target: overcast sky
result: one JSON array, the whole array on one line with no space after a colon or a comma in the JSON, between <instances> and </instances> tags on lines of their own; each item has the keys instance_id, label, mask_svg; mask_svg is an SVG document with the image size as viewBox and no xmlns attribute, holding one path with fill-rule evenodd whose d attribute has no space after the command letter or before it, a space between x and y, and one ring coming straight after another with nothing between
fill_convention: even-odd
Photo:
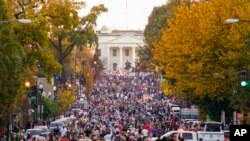
<instances>
[{"instance_id":1,"label":"overcast sky","mask_svg":"<svg viewBox=\"0 0 250 141\"><path fill-rule=\"evenodd\" d=\"M128 28L129 29L144 29L148 21L148 17L155 6L161 6L161 5L166 3L166 0L127 0L127 15L126 12L126 0L85 0L87 5L85 9L84 9L80 12L80 16L85 14L90 10L92 6L101 4L101 3L105 5L108 9L108 13L103 13L102 15L98 17L97 24L97 29L101 29L99 28L103 26L107 26L113 29L117 29L124 30Z\"/></svg>"}]
</instances>

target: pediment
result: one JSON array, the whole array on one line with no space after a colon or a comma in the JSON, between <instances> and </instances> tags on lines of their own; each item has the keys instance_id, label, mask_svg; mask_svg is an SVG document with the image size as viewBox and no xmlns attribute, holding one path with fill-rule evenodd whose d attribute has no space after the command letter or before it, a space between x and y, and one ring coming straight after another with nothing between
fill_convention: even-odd
<instances>
[{"instance_id":1,"label":"pediment","mask_svg":"<svg viewBox=\"0 0 250 141\"><path fill-rule=\"evenodd\" d=\"M128 34L124 34L120 36L117 36L119 37L113 39L109 41L108 40L108 44L118 44L122 43L127 44L144 44L144 43L143 39L140 38L133 35L126 33Z\"/></svg>"}]
</instances>

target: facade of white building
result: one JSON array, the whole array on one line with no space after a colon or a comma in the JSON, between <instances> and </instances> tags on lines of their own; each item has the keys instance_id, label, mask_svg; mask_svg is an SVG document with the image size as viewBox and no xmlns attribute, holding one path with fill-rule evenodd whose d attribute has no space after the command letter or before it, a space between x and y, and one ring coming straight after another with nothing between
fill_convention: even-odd
<instances>
[{"instance_id":1,"label":"facade of white building","mask_svg":"<svg viewBox=\"0 0 250 141\"><path fill-rule=\"evenodd\" d=\"M117 71L125 68L126 61L131 63L131 67L135 67L135 62L137 58L138 60L137 50L141 47L143 47L145 43L144 42L143 31L135 30L114 30L110 31L108 28L104 27L99 31L97 31L99 45L97 54L98 53L100 56L100 58L103 62L105 69L108 70Z\"/></svg>"}]
</instances>

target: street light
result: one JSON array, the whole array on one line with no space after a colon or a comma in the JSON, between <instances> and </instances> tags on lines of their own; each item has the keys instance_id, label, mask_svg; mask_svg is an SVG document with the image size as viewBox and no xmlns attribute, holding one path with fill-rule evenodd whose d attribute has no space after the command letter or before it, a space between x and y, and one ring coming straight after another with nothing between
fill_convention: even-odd
<instances>
[{"instance_id":1,"label":"street light","mask_svg":"<svg viewBox=\"0 0 250 141\"><path fill-rule=\"evenodd\" d=\"M41 92L43 90L43 86L41 82L38 87Z\"/></svg>"},{"instance_id":2,"label":"street light","mask_svg":"<svg viewBox=\"0 0 250 141\"><path fill-rule=\"evenodd\" d=\"M56 92L57 88L54 84L53 89L54 92L55 90Z\"/></svg>"},{"instance_id":3,"label":"street light","mask_svg":"<svg viewBox=\"0 0 250 141\"><path fill-rule=\"evenodd\" d=\"M29 19L14 19L10 20L0 21L0 23L6 23L16 21L23 24L27 24L31 23L31 20Z\"/></svg>"},{"instance_id":4,"label":"street light","mask_svg":"<svg viewBox=\"0 0 250 141\"><path fill-rule=\"evenodd\" d=\"M47 93L46 95L45 91L43 91L42 94L43 97L46 97Z\"/></svg>"},{"instance_id":5,"label":"street light","mask_svg":"<svg viewBox=\"0 0 250 141\"><path fill-rule=\"evenodd\" d=\"M68 86L70 89L72 85L69 83Z\"/></svg>"},{"instance_id":6,"label":"street light","mask_svg":"<svg viewBox=\"0 0 250 141\"><path fill-rule=\"evenodd\" d=\"M52 94L49 90L48 95L49 98Z\"/></svg>"},{"instance_id":7,"label":"street light","mask_svg":"<svg viewBox=\"0 0 250 141\"><path fill-rule=\"evenodd\" d=\"M43 96L42 98L43 91L43 87L44 87L42 83L41 82L38 86L39 91L38 92L39 97L38 100L39 98L38 103L39 115L40 121L42 119L43 111Z\"/></svg>"},{"instance_id":8,"label":"street light","mask_svg":"<svg viewBox=\"0 0 250 141\"><path fill-rule=\"evenodd\" d=\"M30 82L28 81L25 82L25 87L28 88L30 87Z\"/></svg>"},{"instance_id":9,"label":"street light","mask_svg":"<svg viewBox=\"0 0 250 141\"><path fill-rule=\"evenodd\" d=\"M58 99L58 97L56 93L57 88L54 84L53 88L54 96L54 100L57 101Z\"/></svg>"},{"instance_id":10,"label":"street light","mask_svg":"<svg viewBox=\"0 0 250 141\"><path fill-rule=\"evenodd\" d=\"M231 19L227 19L226 22L227 23L232 23L245 22L250 22L250 20L245 20L234 18L229 18Z\"/></svg>"}]
</instances>

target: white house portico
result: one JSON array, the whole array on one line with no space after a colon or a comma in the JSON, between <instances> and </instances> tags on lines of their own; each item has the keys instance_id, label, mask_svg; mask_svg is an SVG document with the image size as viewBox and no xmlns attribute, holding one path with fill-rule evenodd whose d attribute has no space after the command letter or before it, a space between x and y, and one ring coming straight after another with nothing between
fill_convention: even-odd
<instances>
[{"instance_id":1,"label":"white house portico","mask_svg":"<svg viewBox=\"0 0 250 141\"><path fill-rule=\"evenodd\" d=\"M104 67L109 70L115 70L113 71L119 70L125 68L126 61L131 63L131 67L135 67L135 62L138 57L137 54L137 50L144 45L143 31L130 31L132 30L125 31L121 31L117 30L109 31L105 30L101 29L103 30L97 31L97 33L99 41L98 53L99 53L101 60L107 60L102 62L104 62Z\"/></svg>"}]
</instances>

